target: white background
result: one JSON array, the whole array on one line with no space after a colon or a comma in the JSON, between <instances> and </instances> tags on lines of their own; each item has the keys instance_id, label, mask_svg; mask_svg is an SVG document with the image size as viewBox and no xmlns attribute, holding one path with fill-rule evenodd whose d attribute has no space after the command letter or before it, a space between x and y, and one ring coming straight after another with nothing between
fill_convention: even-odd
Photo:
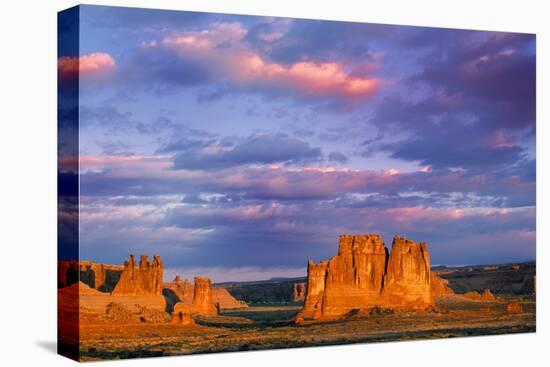
<instances>
[{"instance_id":1,"label":"white background","mask_svg":"<svg viewBox=\"0 0 550 367\"><path fill-rule=\"evenodd\" d=\"M2 1L0 16L0 82L2 93L0 97L0 247L2 251L0 282L0 364L7 366L25 365L48 366L62 366L75 363L55 355L56 319L56 34L56 11L78 4L73 1L50 0L36 1ZM356 1L346 0L321 1L295 0L154 0L128 1L89 1L96 4L133 6L339 20L510 31L537 33L537 192L537 291L538 297L537 334L392 343L221 354L108 362L100 365L169 366L180 363L189 366L293 366L330 365L334 366L382 364L387 367L398 364L430 366L529 366L548 365L550 342L547 278L549 232L544 226L548 221L549 195L544 193L549 186L549 138L547 123L549 115L549 12L544 5L547 1L463 0Z\"/></svg>"}]
</instances>

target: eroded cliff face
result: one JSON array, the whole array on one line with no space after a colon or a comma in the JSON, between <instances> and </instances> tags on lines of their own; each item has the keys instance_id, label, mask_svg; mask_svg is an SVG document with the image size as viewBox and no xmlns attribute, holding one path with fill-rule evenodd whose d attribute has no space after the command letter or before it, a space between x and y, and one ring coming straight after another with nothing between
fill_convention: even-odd
<instances>
[{"instance_id":1,"label":"eroded cliff face","mask_svg":"<svg viewBox=\"0 0 550 367\"><path fill-rule=\"evenodd\" d=\"M80 281L92 288L108 293L112 291L118 282L121 274L123 270L123 266L98 263L90 261L84 261L68 260L58 262L58 288L63 288L68 287Z\"/></svg>"},{"instance_id":2,"label":"eroded cliff face","mask_svg":"<svg viewBox=\"0 0 550 367\"><path fill-rule=\"evenodd\" d=\"M163 277L163 264L159 255L155 255L153 261L149 261L147 255L142 255L140 259L139 266L136 262L133 253L129 260L125 261L123 270L119 281L116 285L112 293L114 295L138 295L147 294L162 295Z\"/></svg>"},{"instance_id":3,"label":"eroded cliff face","mask_svg":"<svg viewBox=\"0 0 550 367\"><path fill-rule=\"evenodd\" d=\"M315 319L321 316L322 303L325 287L326 274L328 265L328 261L322 261L318 264L308 261L308 268L307 285L306 297L302 313L304 318L313 318Z\"/></svg>"},{"instance_id":4,"label":"eroded cliff face","mask_svg":"<svg viewBox=\"0 0 550 367\"><path fill-rule=\"evenodd\" d=\"M229 309L244 308L249 307L247 303L241 300L237 300L236 298L232 296L228 290L224 288L212 288L212 296L214 304L219 304L220 308L225 309Z\"/></svg>"},{"instance_id":5,"label":"eroded cliff face","mask_svg":"<svg viewBox=\"0 0 550 367\"><path fill-rule=\"evenodd\" d=\"M194 280L195 285L193 299L191 307L191 312L195 314L209 315L213 315L217 314L217 310L216 306L213 301L212 294L212 286L211 282L209 278L205 278L195 277Z\"/></svg>"},{"instance_id":6,"label":"eroded cliff face","mask_svg":"<svg viewBox=\"0 0 550 367\"><path fill-rule=\"evenodd\" d=\"M173 291L175 296L177 296L176 303L181 302L181 303L191 305L193 302L194 293L195 286L186 279L182 281L181 276L177 275L171 283L165 283L163 288ZM246 302L235 299L226 288L216 288L212 287L212 300L214 305L218 303L222 309L232 309L249 307Z\"/></svg>"},{"instance_id":7,"label":"eroded cliff face","mask_svg":"<svg viewBox=\"0 0 550 367\"><path fill-rule=\"evenodd\" d=\"M193 299L194 289L193 284L186 279L182 280L177 274L172 283L168 283L164 284L164 287L172 290L181 302L191 304Z\"/></svg>"},{"instance_id":8,"label":"eroded cliff face","mask_svg":"<svg viewBox=\"0 0 550 367\"><path fill-rule=\"evenodd\" d=\"M435 296L441 296L454 294L454 291L450 288L449 283L449 281L440 277L435 272L431 272L431 285L432 295Z\"/></svg>"},{"instance_id":9,"label":"eroded cliff face","mask_svg":"<svg viewBox=\"0 0 550 367\"><path fill-rule=\"evenodd\" d=\"M308 285L304 307L299 317L305 319L333 318L345 315L351 311L379 307L398 309L424 309L433 305L433 295L431 284L430 261L426 243L417 243L398 236L394 238L390 256L379 234L340 236L338 254L327 261L316 264L308 262Z\"/></svg>"},{"instance_id":10,"label":"eroded cliff face","mask_svg":"<svg viewBox=\"0 0 550 367\"><path fill-rule=\"evenodd\" d=\"M178 303L174 308L174 310L171 315L171 319L172 323L177 324L183 325L190 326L194 325L195 323L191 315L191 308L189 304Z\"/></svg>"},{"instance_id":11,"label":"eroded cliff face","mask_svg":"<svg viewBox=\"0 0 550 367\"><path fill-rule=\"evenodd\" d=\"M352 310L358 305L374 305L382 289L386 265L387 251L380 236L376 234L372 235L340 235L338 254L330 259L327 266L325 286L322 302L322 316L334 316L343 314Z\"/></svg>"},{"instance_id":12,"label":"eroded cliff face","mask_svg":"<svg viewBox=\"0 0 550 367\"><path fill-rule=\"evenodd\" d=\"M112 292L119 280L124 268L123 266L105 264L88 261L80 261L80 280L89 286L103 292Z\"/></svg>"},{"instance_id":13,"label":"eroded cliff face","mask_svg":"<svg viewBox=\"0 0 550 367\"><path fill-rule=\"evenodd\" d=\"M433 304L433 298L431 290L431 280L430 261L426 243L417 243L399 236L395 236L393 241L391 253L388 261L386 278L384 284L382 295L385 299L387 305L391 307L424 308Z\"/></svg>"},{"instance_id":14,"label":"eroded cliff face","mask_svg":"<svg viewBox=\"0 0 550 367\"><path fill-rule=\"evenodd\" d=\"M213 291L211 282L209 278L194 277L194 286L187 279L183 280L177 275L173 282L165 284L165 290L171 290L176 297L173 301L172 320L175 322L183 322L181 317L187 317L186 314L193 315L216 315L218 312L213 296Z\"/></svg>"},{"instance_id":15,"label":"eroded cliff face","mask_svg":"<svg viewBox=\"0 0 550 367\"><path fill-rule=\"evenodd\" d=\"M490 302L499 300L501 298L494 296L490 289L485 289L480 295L480 293L476 291L472 291L466 292L463 296L463 297L476 301Z\"/></svg>"}]
</instances>

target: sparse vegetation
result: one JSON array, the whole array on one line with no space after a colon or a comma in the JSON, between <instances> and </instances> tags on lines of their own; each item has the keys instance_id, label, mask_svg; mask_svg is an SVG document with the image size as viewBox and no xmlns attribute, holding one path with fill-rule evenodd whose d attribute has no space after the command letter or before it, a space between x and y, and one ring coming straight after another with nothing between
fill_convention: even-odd
<instances>
[{"instance_id":1,"label":"sparse vegetation","mask_svg":"<svg viewBox=\"0 0 550 367\"><path fill-rule=\"evenodd\" d=\"M535 331L535 302L533 297L519 297L510 295L494 302L482 303L465 299L460 296L438 297L437 307L446 311L438 313L426 312L395 313L373 312L361 318L320 323L311 322L297 326L292 320L301 307L292 306L256 307L240 310L228 310L217 316L196 318L197 325L192 327L167 324L142 324L128 325L123 328L106 324L100 326L86 325L81 328L81 351L83 360L94 360L231 351L239 351L338 344L438 338L530 332ZM506 306L511 299L516 299L522 305L524 312L520 314L506 314ZM487 308L489 312L479 312Z\"/></svg>"}]
</instances>

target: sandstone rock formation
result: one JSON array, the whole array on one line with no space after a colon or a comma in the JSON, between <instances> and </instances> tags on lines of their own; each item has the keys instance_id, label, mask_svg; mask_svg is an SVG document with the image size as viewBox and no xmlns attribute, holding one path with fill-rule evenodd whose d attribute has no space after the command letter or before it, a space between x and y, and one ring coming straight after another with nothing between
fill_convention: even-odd
<instances>
[{"instance_id":1,"label":"sandstone rock formation","mask_svg":"<svg viewBox=\"0 0 550 367\"><path fill-rule=\"evenodd\" d=\"M169 320L169 316L165 311L166 306L164 297L157 295L129 295L117 296L102 292L90 287L83 282L74 283L69 287L62 288L58 290L58 306L61 313L62 317L73 317L76 324L83 323L103 322L130 323L153 322L165 322Z\"/></svg>"},{"instance_id":2,"label":"sandstone rock formation","mask_svg":"<svg viewBox=\"0 0 550 367\"><path fill-rule=\"evenodd\" d=\"M79 280L86 284L92 288L97 289L103 292L111 292L119 281L120 275L124 269L123 266L105 264L88 261L65 260L65 261L58 261L58 288L68 287L78 282Z\"/></svg>"},{"instance_id":3,"label":"sandstone rock formation","mask_svg":"<svg viewBox=\"0 0 550 367\"><path fill-rule=\"evenodd\" d=\"M112 293L114 295L130 295L151 294L162 295L163 273L163 265L159 255L155 255L153 261L149 261L147 255L142 255L138 266L136 262L133 253L128 260L124 262L124 269L119 280Z\"/></svg>"},{"instance_id":4,"label":"sandstone rock formation","mask_svg":"<svg viewBox=\"0 0 550 367\"><path fill-rule=\"evenodd\" d=\"M436 273L432 272L431 275L431 287L432 295L435 296L441 296L450 295L454 294L454 291L450 288L449 283L449 281L438 276Z\"/></svg>"},{"instance_id":5,"label":"sandstone rock formation","mask_svg":"<svg viewBox=\"0 0 550 367\"><path fill-rule=\"evenodd\" d=\"M105 321L128 324L129 323L141 323L145 322L150 323L164 323L170 321L170 316L164 311L153 309L137 304L130 305L114 301L108 304L105 308L104 317Z\"/></svg>"},{"instance_id":6,"label":"sandstone rock formation","mask_svg":"<svg viewBox=\"0 0 550 367\"><path fill-rule=\"evenodd\" d=\"M318 264L315 264L309 260L308 264L307 283L308 284L304 306L300 318L311 318L316 319L322 316L323 297L325 289L325 284L328 261L322 261Z\"/></svg>"},{"instance_id":7,"label":"sandstone rock formation","mask_svg":"<svg viewBox=\"0 0 550 367\"><path fill-rule=\"evenodd\" d=\"M172 283L165 283L163 287L173 290L174 292L181 302L188 304L191 304L193 299L194 288L193 284L186 279L182 280L179 275L176 275Z\"/></svg>"},{"instance_id":8,"label":"sandstone rock formation","mask_svg":"<svg viewBox=\"0 0 550 367\"><path fill-rule=\"evenodd\" d=\"M189 305L193 303L193 299L195 286L186 279L182 281L181 276L177 275L171 283L165 283L163 288L173 291L177 298L176 302L181 302ZM212 288L212 300L215 306L218 302L222 309L232 309L249 307L246 302L235 299L226 288Z\"/></svg>"},{"instance_id":9,"label":"sandstone rock formation","mask_svg":"<svg viewBox=\"0 0 550 367\"><path fill-rule=\"evenodd\" d=\"M124 268L123 266L98 263L89 261L80 261L80 281L97 290L104 292L112 292L119 280Z\"/></svg>"},{"instance_id":10,"label":"sandstone rock formation","mask_svg":"<svg viewBox=\"0 0 550 367\"><path fill-rule=\"evenodd\" d=\"M488 302L495 301L499 300L499 298L493 295L490 289L485 289L483 293L481 294L475 291L470 291L462 295L466 298L477 301L481 301Z\"/></svg>"},{"instance_id":11,"label":"sandstone rock formation","mask_svg":"<svg viewBox=\"0 0 550 367\"><path fill-rule=\"evenodd\" d=\"M80 297L85 296L101 296L103 293L95 289L90 287L86 284L82 282L79 282L72 285L69 288L75 292L79 292L78 293Z\"/></svg>"},{"instance_id":12,"label":"sandstone rock formation","mask_svg":"<svg viewBox=\"0 0 550 367\"><path fill-rule=\"evenodd\" d=\"M105 294L90 287L82 282L77 282L68 287L58 289L58 300L61 303L65 303L67 300L73 303L77 306L82 303L81 300L82 297L101 296Z\"/></svg>"},{"instance_id":13,"label":"sandstone rock formation","mask_svg":"<svg viewBox=\"0 0 550 367\"><path fill-rule=\"evenodd\" d=\"M512 301L507 304L506 311L507 313L512 314L522 313L523 311L523 307L516 301Z\"/></svg>"},{"instance_id":14,"label":"sandstone rock formation","mask_svg":"<svg viewBox=\"0 0 550 367\"><path fill-rule=\"evenodd\" d=\"M370 309L376 307L399 309L425 309L433 305L433 292L431 286L431 275L429 255L425 243L417 243L398 236L394 238L391 254L390 256L379 234L368 235L340 235L338 254L327 261L315 264L310 261L308 265L308 283L304 307L297 319L337 318L353 311Z\"/></svg>"},{"instance_id":15,"label":"sandstone rock formation","mask_svg":"<svg viewBox=\"0 0 550 367\"><path fill-rule=\"evenodd\" d=\"M303 283L294 283L292 287L292 291L291 302L303 302L305 299L306 287L306 283L301 282Z\"/></svg>"},{"instance_id":16,"label":"sandstone rock formation","mask_svg":"<svg viewBox=\"0 0 550 367\"><path fill-rule=\"evenodd\" d=\"M431 279L429 254L425 243L416 243L402 237L396 236L393 242L391 254L388 261L386 278L382 294L389 300L388 304L392 307L403 305L407 307L418 308L425 308L433 304L433 300L430 283Z\"/></svg>"},{"instance_id":17,"label":"sandstone rock formation","mask_svg":"<svg viewBox=\"0 0 550 367\"><path fill-rule=\"evenodd\" d=\"M223 288L212 288L212 298L214 303L219 305L221 309L231 309L244 308L248 307L247 303L241 300L237 300L231 295L227 289Z\"/></svg>"},{"instance_id":18,"label":"sandstone rock formation","mask_svg":"<svg viewBox=\"0 0 550 367\"><path fill-rule=\"evenodd\" d=\"M78 271L79 273L79 266L78 261L74 260L67 260L63 261L58 261L57 270L58 288L63 288L71 286L73 284L78 282L79 276Z\"/></svg>"},{"instance_id":19,"label":"sandstone rock formation","mask_svg":"<svg viewBox=\"0 0 550 367\"><path fill-rule=\"evenodd\" d=\"M481 295L479 292L475 291L469 291L465 293L464 293L463 297L473 300L480 301L481 299Z\"/></svg>"},{"instance_id":20,"label":"sandstone rock formation","mask_svg":"<svg viewBox=\"0 0 550 367\"><path fill-rule=\"evenodd\" d=\"M212 315L217 315L217 309L213 301L212 294L212 285L210 279L208 278L195 277L194 280L195 285L194 290L193 299L191 307L191 311L193 314Z\"/></svg>"},{"instance_id":21,"label":"sandstone rock formation","mask_svg":"<svg viewBox=\"0 0 550 367\"><path fill-rule=\"evenodd\" d=\"M494 296L490 289L485 289L483 293L481 295L481 300L484 301L494 301L498 300L498 297Z\"/></svg>"},{"instance_id":22,"label":"sandstone rock formation","mask_svg":"<svg viewBox=\"0 0 550 367\"><path fill-rule=\"evenodd\" d=\"M183 325L193 325L195 324L193 319L191 316L191 309L189 305L181 303L179 303L174 307L174 311L172 313L172 323Z\"/></svg>"}]
</instances>

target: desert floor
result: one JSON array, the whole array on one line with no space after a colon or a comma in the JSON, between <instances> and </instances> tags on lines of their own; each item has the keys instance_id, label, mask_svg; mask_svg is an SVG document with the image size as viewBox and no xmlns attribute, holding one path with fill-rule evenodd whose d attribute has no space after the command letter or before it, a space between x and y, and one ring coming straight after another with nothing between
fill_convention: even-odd
<instances>
[{"instance_id":1,"label":"desert floor","mask_svg":"<svg viewBox=\"0 0 550 367\"><path fill-rule=\"evenodd\" d=\"M295 325L293 320L300 307L292 306L258 307L227 311L214 317L196 319L196 326L181 326L169 324L85 324L80 327L80 351L82 360L95 360L235 351L357 343L457 337L532 332L536 329L536 306L534 297L503 296L500 301L490 302L472 301L456 295L437 298L437 305L441 312L420 312L361 315L329 322L307 322L302 325ZM524 312L520 314L506 314L506 303L512 299L517 299L523 307Z\"/></svg>"}]
</instances>

